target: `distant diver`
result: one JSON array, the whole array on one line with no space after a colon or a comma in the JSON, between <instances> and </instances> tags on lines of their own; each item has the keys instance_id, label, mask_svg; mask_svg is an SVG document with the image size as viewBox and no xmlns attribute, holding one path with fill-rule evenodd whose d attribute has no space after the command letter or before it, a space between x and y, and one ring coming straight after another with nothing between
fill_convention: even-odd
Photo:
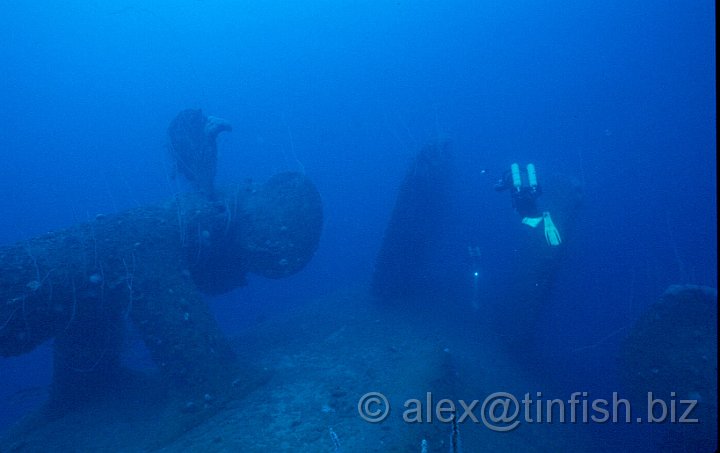
<instances>
[{"instance_id":1,"label":"distant diver","mask_svg":"<svg viewBox=\"0 0 720 453\"><path fill-rule=\"evenodd\" d=\"M522 223L533 228L537 227L540 223L544 223L545 236L547 243L551 246L556 246L560 245L562 241L559 232L553 222L549 212L547 211L540 212L536 202L538 197L542 194L542 190L538 183L536 171L534 164L530 163L526 166L526 174L527 184L523 183L520 167L517 163L513 163L510 168L495 185L495 191L500 191L511 190L511 195L512 205L515 210L522 218Z\"/></svg>"},{"instance_id":2,"label":"distant diver","mask_svg":"<svg viewBox=\"0 0 720 453\"><path fill-rule=\"evenodd\" d=\"M482 255L480 247L469 245L468 248L468 256L470 257L471 265L471 272L473 284L472 306L474 310L478 310L480 307L480 293L479 282L481 275L481 261Z\"/></svg>"},{"instance_id":3,"label":"distant diver","mask_svg":"<svg viewBox=\"0 0 720 453\"><path fill-rule=\"evenodd\" d=\"M217 156L217 146L216 139L219 133L232 130L232 126L225 120L211 116L205 117L200 109L187 109L180 112L172 121L168 129L170 154L174 165L174 174L178 172L182 174L196 190L203 192L211 197L214 193L214 182L216 174Z\"/></svg>"}]
</instances>

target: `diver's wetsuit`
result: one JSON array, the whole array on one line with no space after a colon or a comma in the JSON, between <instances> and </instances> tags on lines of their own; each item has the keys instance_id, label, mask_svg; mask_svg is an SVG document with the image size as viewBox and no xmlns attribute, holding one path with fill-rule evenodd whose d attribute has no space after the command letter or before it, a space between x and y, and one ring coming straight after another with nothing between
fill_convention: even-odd
<instances>
[{"instance_id":1,"label":"diver's wetsuit","mask_svg":"<svg viewBox=\"0 0 720 453\"><path fill-rule=\"evenodd\" d=\"M541 215L537 208L536 202L537 198L541 195L542 191L539 185L534 187L523 185L520 190L516 190L513 185L511 172L507 171L495 186L495 191L500 191L511 190L511 197L513 207L520 216L524 218L528 217L533 218L540 217Z\"/></svg>"}]
</instances>

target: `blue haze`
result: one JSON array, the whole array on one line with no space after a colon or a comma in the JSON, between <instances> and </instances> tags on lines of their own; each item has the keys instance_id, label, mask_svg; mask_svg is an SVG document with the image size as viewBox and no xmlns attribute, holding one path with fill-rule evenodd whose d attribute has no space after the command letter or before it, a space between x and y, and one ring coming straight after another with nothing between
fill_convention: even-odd
<instances>
[{"instance_id":1,"label":"blue haze","mask_svg":"<svg viewBox=\"0 0 720 453\"><path fill-rule=\"evenodd\" d=\"M535 162L540 173L565 172L584 180L586 196L580 228L558 278L548 311L537 333L538 370L555 375L560 389L612 391L617 379L614 355L624 330L673 282L717 286L714 6L711 2L604 1L493 2L481 1L194 1L72 1L3 2L0 14L0 243L6 244L108 213L169 198L176 189L165 156L166 127L174 115L187 107L230 120L235 129L219 139L219 183L250 178L261 181L281 170L304 168L321 190L327 220L317 256L301 274L278 282L251 277L249 286L211 300L228 333L237 332L259 317L343 287L366 285L405 169L420 146L439 137L451 140L459 170L455 222L474 238L487 238L488 265L503 268L502 254L513 248L505 229L517 219L506 196L492 191L494 180L512 161ZM6 398L23 388L48 385L51 369L49 346L24 357L0 359L0 427L12 422L22 409ZM567 355L568 350L587 347L585 355Z\"/></svg>"}]
</instances>

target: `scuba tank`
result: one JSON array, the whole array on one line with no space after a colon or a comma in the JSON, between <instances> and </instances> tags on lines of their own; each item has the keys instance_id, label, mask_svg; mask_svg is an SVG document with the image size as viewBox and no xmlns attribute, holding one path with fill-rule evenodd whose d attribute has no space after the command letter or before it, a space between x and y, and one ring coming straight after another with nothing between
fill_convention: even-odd
<instances>
[{"instance_id":1,"label":"scuba tank","mask_svg":"<svg viewBox=\"0 0 720 453\"><path fill-rule=\"evenodd\" d=\"M533 190L537 188L538 185L536 171L534 164L530 163L531 164L527 164L527 169L528 181L529 185Z\"/></svg>"},{"instance_id":2,"label":"scuba tank","mask_svg":"<svg viewBox=\"0 0 720 453\"><path fill-rule=\"evenodd\" d=\"M513 187L517 190L520 191L522 184L519 165L517 163L513 163L511 166L511 171Z\"/></svg>"}]
</instances>

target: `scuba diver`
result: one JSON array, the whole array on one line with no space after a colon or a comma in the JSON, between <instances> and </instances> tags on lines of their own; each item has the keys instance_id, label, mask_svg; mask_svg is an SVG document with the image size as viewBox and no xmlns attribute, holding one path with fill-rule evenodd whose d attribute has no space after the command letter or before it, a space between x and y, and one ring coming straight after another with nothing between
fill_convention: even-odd
<instances>
[{"instance_id":1,"label":"scuba diver","mask_svg":"<svg viewBox=\"0 0 720 453\"><path fill-rule=\"evenodd\" d=\"M562 241L559 233L553 222L549 212L547 211L540 212L537 206L536 200L542 193L541 187L538 184L536 170L534 164L530 163L526 166L526 178L527 184L523 183L520 167L517 163L513 163L511 167L495 185L495 191L501 191L510 190L511 194L512 205L515 210L522 218L522 223L533 228L537 227L540 223L544 223L545 236L547 243L551 246L556 246L560 245Z\"/></svg>"}]
</instances>

